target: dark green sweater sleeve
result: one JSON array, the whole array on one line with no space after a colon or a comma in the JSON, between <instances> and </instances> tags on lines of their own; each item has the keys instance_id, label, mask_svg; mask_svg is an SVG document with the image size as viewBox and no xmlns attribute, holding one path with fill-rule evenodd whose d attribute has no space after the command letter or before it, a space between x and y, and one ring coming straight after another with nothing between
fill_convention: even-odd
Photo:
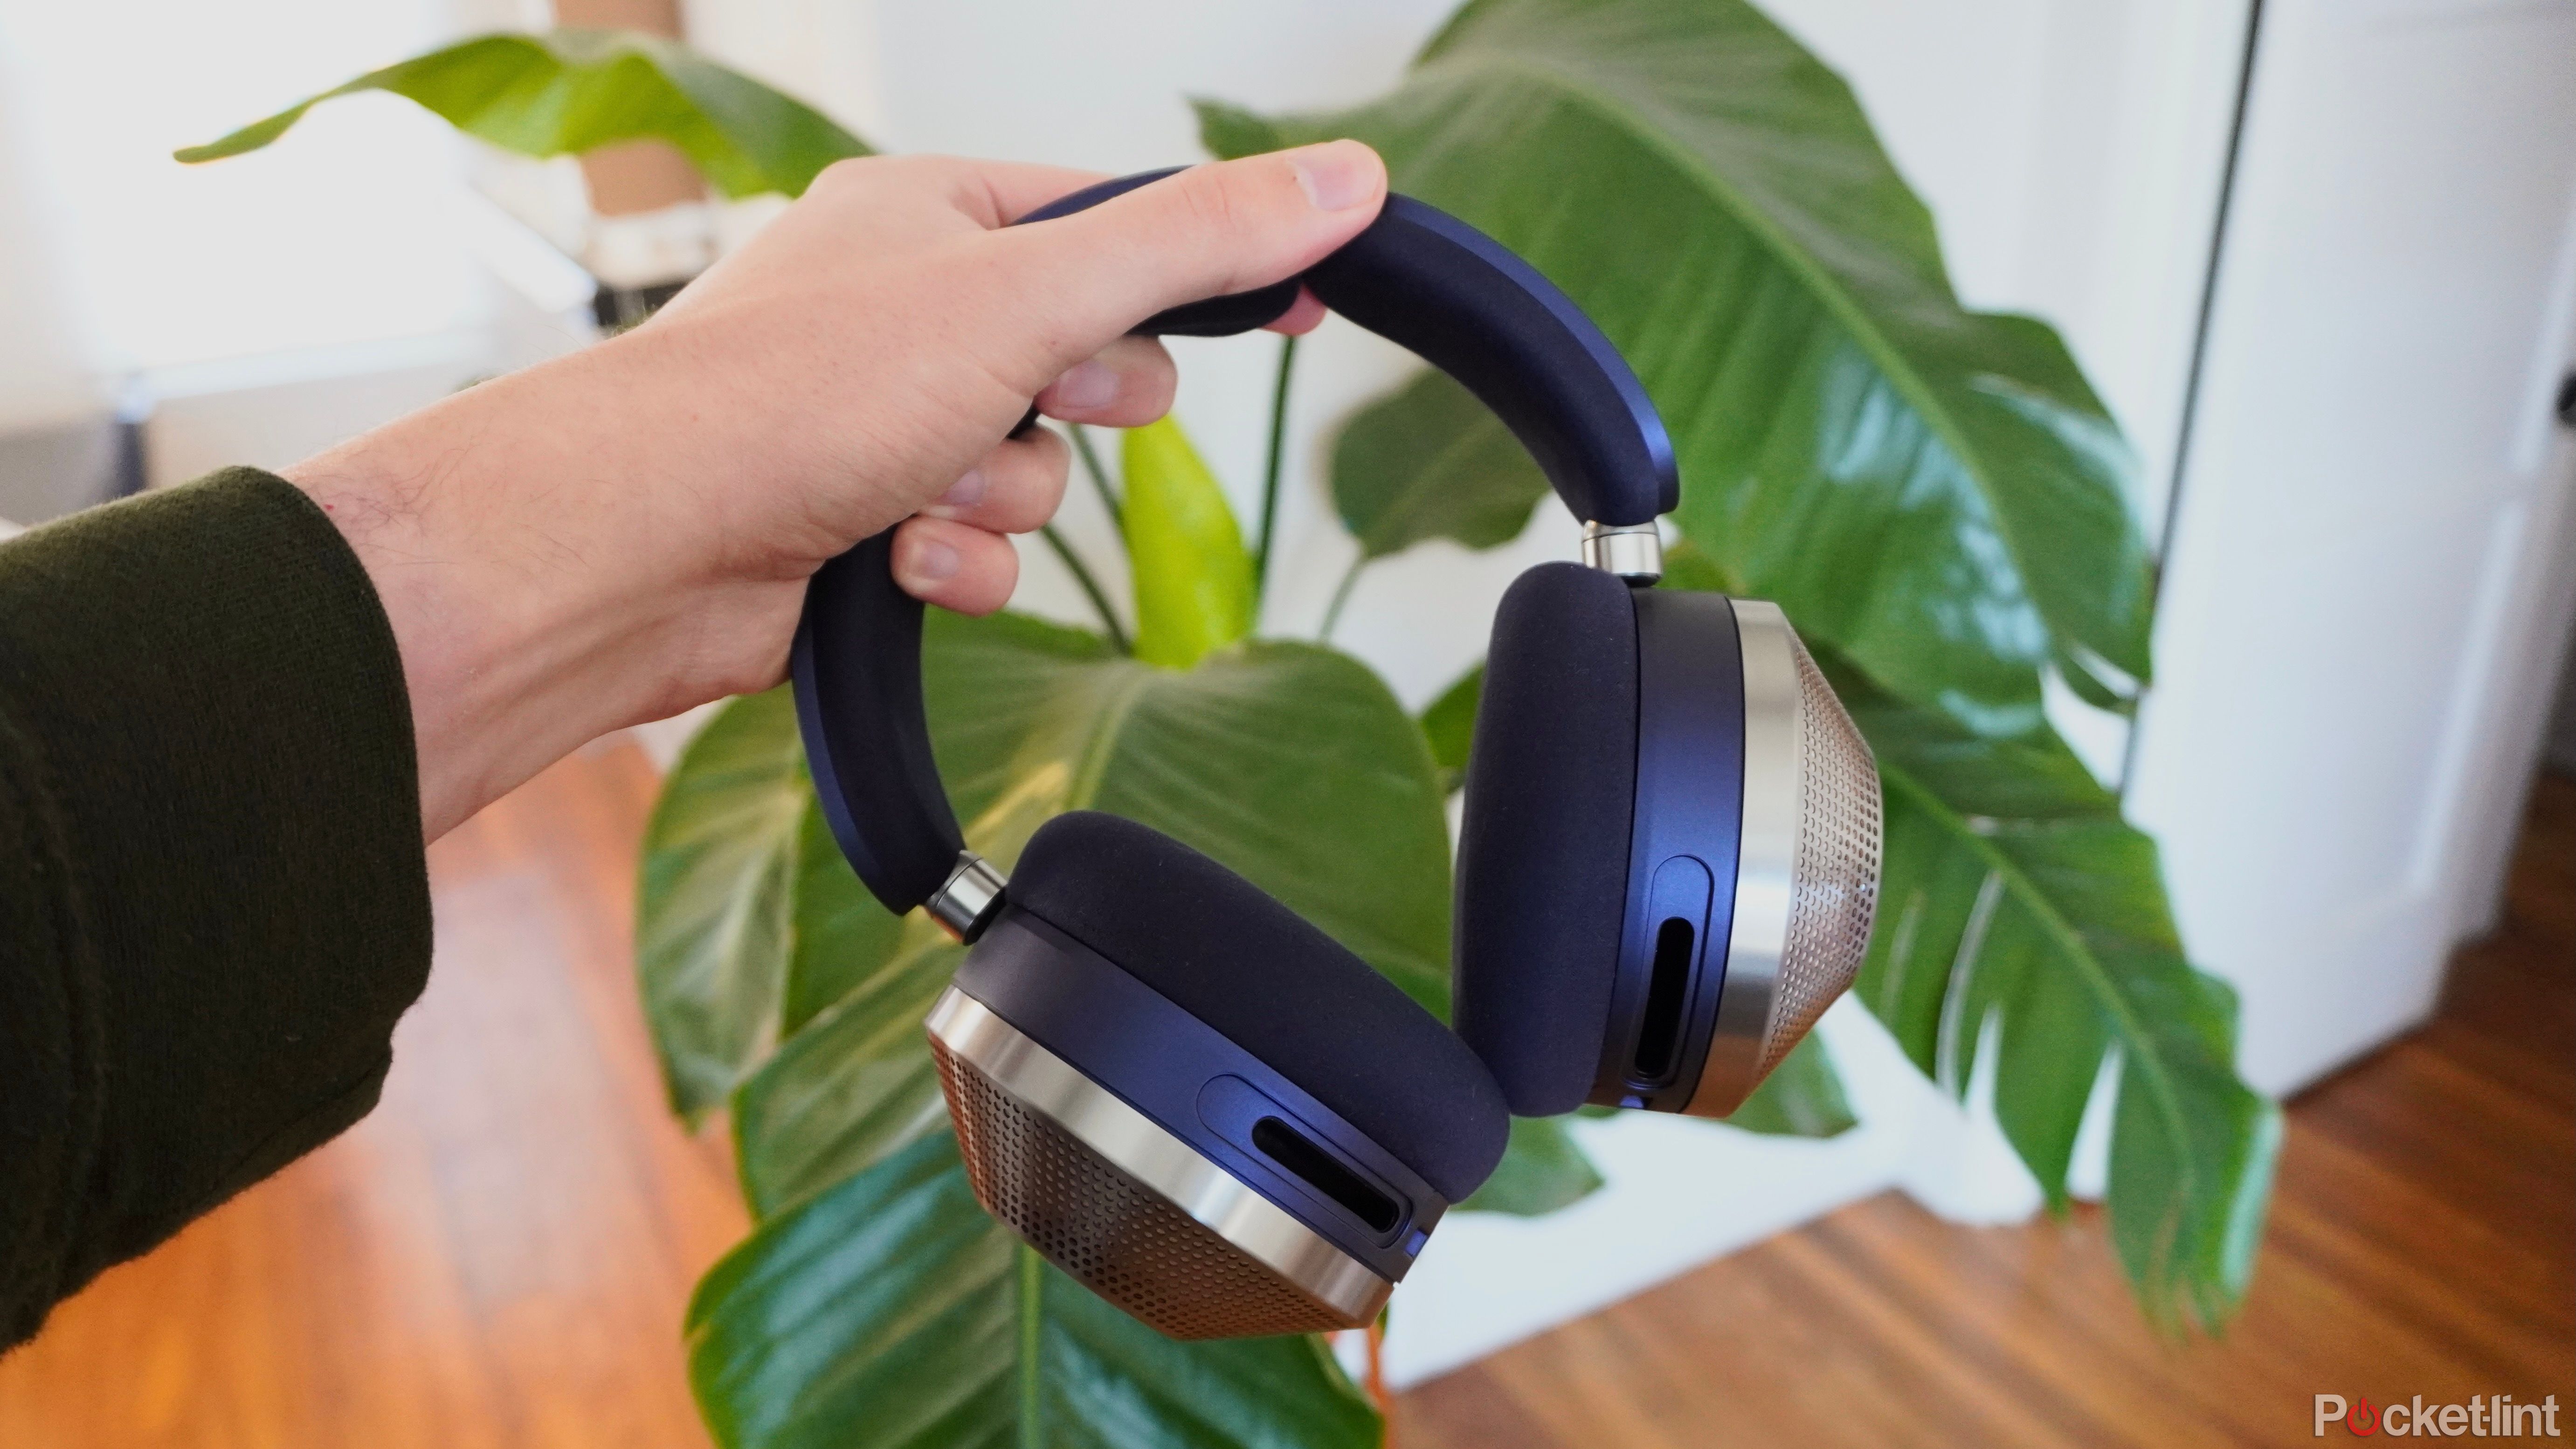
<instances>
[{"instance_id":1,"label":"dark green sweater sleeve","mask_svg":"<svg viewBox=\"0 0 2576 1449\"><path fill-rule=\"evenodd\" d=\"M0 1348L30 1337L55 1302L346 1127L371 1108L390 1059L390 1030L426 982L431 930L410 712L395 641L366 574L328 517L300 491L268 474L239 469L74 516L0 545Z\"/></svg>"}]
</instances>

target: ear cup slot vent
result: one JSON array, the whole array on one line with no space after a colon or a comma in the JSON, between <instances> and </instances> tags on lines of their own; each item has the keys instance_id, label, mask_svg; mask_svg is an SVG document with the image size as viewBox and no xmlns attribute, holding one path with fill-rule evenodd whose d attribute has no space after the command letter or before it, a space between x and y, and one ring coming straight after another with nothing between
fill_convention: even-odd
<instances>
[{"instance_id":1,"label":"ear cup slot vent","mask_svg":"<svg viewBox=\"0 0 2576 1449\"><path fill-rule=\"evenodd\" d=\"M1332 1154L1277 1117L1264 1116L1251 1128L1252 1145L1279 1165L1349 1211L1376 1232L1385 1233L1395 1228L1401 1216L1398 1204L1341 1163Z\"/></svg>"},{"instance_id":2,"label":"ear cup slot vent","mask_svg":"<svg viewBox=\"0 0 2576 1449\"><path fill-rule=\"evenodd\" d=\"M1636 1041L1635 1068L1639 1081L1659 1081L1671 1072L1681 1036L1694 959L1695 927L1691 920L1676 916L1665 919L1657 930L1646 1002Z\"/></svg>"}]
</instances>

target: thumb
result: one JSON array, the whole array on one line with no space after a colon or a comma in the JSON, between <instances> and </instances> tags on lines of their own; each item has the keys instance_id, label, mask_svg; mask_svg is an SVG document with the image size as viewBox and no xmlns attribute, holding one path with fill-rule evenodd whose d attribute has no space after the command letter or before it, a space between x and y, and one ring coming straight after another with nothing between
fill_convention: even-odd
<instances>
[{"instance_id":1,"label":"thumb","mask_svg":"<svg viewBox=\"0 0 2576 1449\"><path fill-rule=\"evenodd\" d=\"M1313 266L1373 222L1388 192L1384 163L1372 149L1357 141L1343 140L1189 168L1069 216L993 234L1009 251L1004 292L1038 326L1025 333L1036 354L1026 359L1042 382L1052 378L1157 312L1193 301L1268 285Z\"/></svg>"}]
</instances>

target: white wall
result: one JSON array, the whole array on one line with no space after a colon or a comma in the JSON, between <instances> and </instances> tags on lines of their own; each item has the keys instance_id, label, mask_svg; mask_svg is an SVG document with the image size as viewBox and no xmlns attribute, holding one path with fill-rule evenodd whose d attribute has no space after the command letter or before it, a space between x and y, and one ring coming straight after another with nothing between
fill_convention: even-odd
<instances>
[{"instance_id":1,"label":"white wall","mask_svg":"<svg viewBox=\"0 0 2576 1449\"><path fill-rule=\"evenodd\" d=\"M241 0L218 6L179 0L126 0L118 5L0 5L0 51L9 58L22 146L57 205L50 216L64 297L92 364L120 372L440 330L474 320L474 274L452 241L441 194L423 181L454 171L459 150L442 123L391 97L355 97L254 156L191 169L170 160L172 148L201 142L443 37L450 21L445 0L400 0L354 7L327 0Z\"/></svg>"},{"instance_id":2,"label":"white wall","mask_svg":"<svg viewBox=\"0 0 2576 1449\"><path fill-rule=\"evenodd\" d=\"M58 425L104 412L110 394L83 342L66 287L68 266L57 199L47 193L34 151L31 119L26 113L25 57L0 27L0 340L0 433Z\"/></svg>"},{"instance_id":3,"label":"white wall","mask_svg":"<svg viewBox=\"0 0 2576 1449\"><path fill-rule=\"evenodd\" d=\"M169 155L447 37L455 21L452 0L402 0L354 7L321 0L238 0L215 7L178 0L135 0L115 6L0 4L0 435L19 435L6 450L22 474L46 458L33 431L72 415L103 418L114 399L145 413L148 476L162 485L228 462L280 466L429 401L514 355L496 343L513 324L474 253L475 212L458 204L461 147L444 124L405 101L371 95L334 103L266 151L204 167L182 167ZM17 476L0 483L0 497L75 504L91 480Z\"/></svg>"}]
</instances>

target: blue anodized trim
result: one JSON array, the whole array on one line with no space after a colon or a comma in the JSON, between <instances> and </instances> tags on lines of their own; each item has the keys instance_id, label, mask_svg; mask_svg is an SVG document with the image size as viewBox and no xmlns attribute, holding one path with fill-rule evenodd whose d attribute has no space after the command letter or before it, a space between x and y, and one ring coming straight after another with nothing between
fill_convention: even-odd
<instances>
[{"instance_id":1,"label":"blue anodized trim","mask_svg":"<svg viewBox=\"0 0 2576 1449\"><path fill-rule=\"evenodd\" d=\"M1740 642L1731 601L1716 593L1641 588L1632 592L1637 628L1639 696L1636 775L1627 902L1607 1029L1591 1099L1596 1104L1679 1112L1690 1102L1705 1061L1725 978L1742 821L1745 707ZM1692 921L1694 938L1676 1038L1662 1071L1639 1072L1638 1063L1660 928L1675 915Z\"/></svg>"}]
</instances>

